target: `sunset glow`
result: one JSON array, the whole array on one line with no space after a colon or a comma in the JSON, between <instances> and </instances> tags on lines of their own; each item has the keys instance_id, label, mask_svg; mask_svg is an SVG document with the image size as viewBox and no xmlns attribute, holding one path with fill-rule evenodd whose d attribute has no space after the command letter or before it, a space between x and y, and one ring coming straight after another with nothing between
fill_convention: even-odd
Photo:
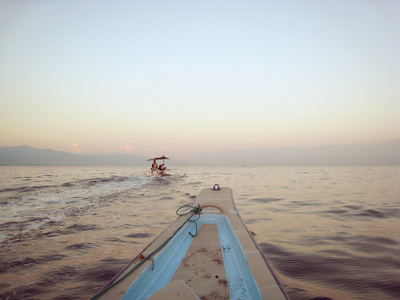
<instances>
[{"instance_id":1,"label":"sunset glow","mask_svg":"<svg viewBox=\"0 0 400 300\"><path fill-rule=\"evenodd\" d=\"M83 1L26 2L2 1L0 7L0 147L22 145L80 153L128 153L146 156L164 154L182 158L192 153L291 146L307 147L338 144L374 143L400 138L400 5L398 1L272 1L252 3L239 1L222 2L218 1L114 1Z\"/></svg>"}]
</instances>

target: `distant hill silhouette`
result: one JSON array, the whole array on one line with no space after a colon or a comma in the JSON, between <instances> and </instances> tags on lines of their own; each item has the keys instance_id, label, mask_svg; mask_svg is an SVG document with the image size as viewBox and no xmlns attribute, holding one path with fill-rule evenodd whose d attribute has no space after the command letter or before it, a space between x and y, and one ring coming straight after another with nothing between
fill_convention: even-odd
<instances>
[{"instance_id":1,"label":"distant hill silhouette","mask_svg":"<svg viewBox=\"0 0 400 300\"><path fill-rule=\"evenodd\" d=\"M121 154L97 155L76 154L48 149L38 149L27 146L19 146L15 147L4 147L0 148L0 165L12 165L19 166L40 165L44 166L57 165L63 166L74 165L83 166L106 165L110 166L127 165L146 165L145 158L137 155Z\"/></svg>"},{"instance_id":2,"label":"distant hill silhouette","mask_svg":"<svg viewBox=\"0 0 400 300\"><path fill-rule=\"evenodd\" d=\"M306 166L357 165L361 166L376 165L400 165L400 139L380 143L372 144L357 144L331 145L305 148L295 147L280 148L252 149L232 150L211 154L204 154L190 155L192 159L200 164L211 165L236 165L259 166Z\"/></svg>"},{"instance_id":3,"label":"distant hill silhouette","mask_svg":"<svg viewBox=\"0 0 400 300\"><path fill-rule=\"evenodd\" d=\"M339 145L323 146L308 148L279 148L232 150L213 153L204 153L190 154L190 161L185 161L177 159L172 160L173 165L214 165L218 166L229 165L233 166L237 165L258 166L264 165L279 166L297 166L318 165L322 166L339 165L400 165L400 139L373 144ZM47 149L38 149L27 146L19 146L17 147L4 147L0 148L0 165L10 165L21 166L38 165L47 166L54 165L103 166L145 166L149 164L146 160L147 158L131 154L111 154L97 155L77 154Z\"/></svg>"}]
</instances>

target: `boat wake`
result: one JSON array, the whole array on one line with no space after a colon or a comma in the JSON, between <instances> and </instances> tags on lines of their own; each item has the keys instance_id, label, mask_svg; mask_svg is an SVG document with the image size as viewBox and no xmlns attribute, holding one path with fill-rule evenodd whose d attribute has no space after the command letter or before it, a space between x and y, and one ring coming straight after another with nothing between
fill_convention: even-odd
<instances>
[{"instance_id":1,"label":"boat wake","mask_svg":"<svg viewBox=\"0 0 400 300\"><path fill-rule=\"evenodd\" d=\"M32 231L48 225L60 223L67 217L82 215L99 207L107 205L111 202L119 195L120 197L132 190L139 189L150 182L151 178L141 175L137 176L123 176L95 177L86 179L74 180L52 185L34 185L0 189L0 202L3 208L0 213L0 244L15 242L20 234L27 234Z\"/></svg>"}]
</instances>

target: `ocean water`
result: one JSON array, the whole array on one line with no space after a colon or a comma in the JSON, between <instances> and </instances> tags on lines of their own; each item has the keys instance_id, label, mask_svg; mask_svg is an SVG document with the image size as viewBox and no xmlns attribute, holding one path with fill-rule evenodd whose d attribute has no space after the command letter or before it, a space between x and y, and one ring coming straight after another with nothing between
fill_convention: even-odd
<instances>
[{"instance_id":1,"label":"ocean water","mask_svg":"<svg viewBox=\"0 0 400 300\"><path fill-rule=\"evenodd\" d=\"M160 178L143 175L143 168L114 167L12 167L0 166L0 299L87 299L94 295L120 270L176 218L175 210L179 207L192 202L200 191L217 183L221 186L231 188L240 214L276 272L291 299L400 299L400 167L209 167L181 168L187 175L183 177L175 176Z\"/></svg>"}]
</instances>

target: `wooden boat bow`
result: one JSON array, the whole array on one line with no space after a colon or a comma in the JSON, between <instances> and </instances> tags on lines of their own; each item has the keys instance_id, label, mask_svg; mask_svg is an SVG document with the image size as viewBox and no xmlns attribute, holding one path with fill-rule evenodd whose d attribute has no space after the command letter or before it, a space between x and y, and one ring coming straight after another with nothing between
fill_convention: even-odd
<instances>
[{"instance_id":1,"label":"wooden boat bow","mask_svg":"<svg viewBox=\"0 0 400 300\"><path fill-rule=\"evenodd\" d=\"M212 189L203 189L191 205L192 210L183 213L139 255L146 258L142 260L136 258L122 271L117 275L104 291L96 295L93 299L193 299L289 299L277 277L265 257L263 253L244 224L235 207L232 190L215 185ZM193 234L195 228L197 233ZM214 208L220 211L215 212Z\"/></svg>"}]
</instances>

